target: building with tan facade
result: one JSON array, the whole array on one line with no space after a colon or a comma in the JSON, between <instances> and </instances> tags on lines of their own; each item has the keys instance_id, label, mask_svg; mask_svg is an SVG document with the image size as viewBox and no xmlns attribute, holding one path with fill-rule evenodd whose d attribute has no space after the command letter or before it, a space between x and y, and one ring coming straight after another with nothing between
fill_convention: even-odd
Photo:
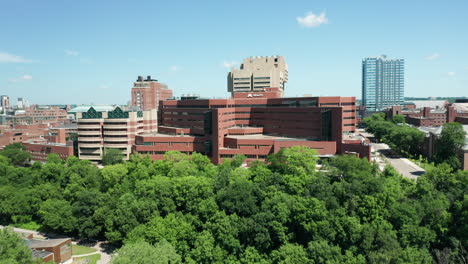
<instances>
[{"instance_id":1,"label":"building with tan facade","mask_svg":"<svg viewBox=\"0 0 468 264\"><path fill-rule=\"evenodd\" d=\"M288 81L288 66L285 60L282 56L259 56L245 58L239 69L233 69L228 74L228 91L232 93L232 97L242 98L257 97L265 97L265 92L270 93L275 93L268 96L269 98L282 97L283 95L285 85Z\"/></svg>"},{"instance_id":2,"label":"building with tan facade","mask_svg":"<svg viewBox=\"0 0 468 264\"><path fill-rule=\"evenodd\" d=\"M147 111L125 111L118 107L111 111L97 111L91 106L87 112L76 112L78 123L78 152L79 158L98 162L102 160L105 149L110 148L115 148L122 151L125 160L128 160L132 150L136 135L153 132L157 131L157 111L154 109Z\"/></svg>"}]
</instances>

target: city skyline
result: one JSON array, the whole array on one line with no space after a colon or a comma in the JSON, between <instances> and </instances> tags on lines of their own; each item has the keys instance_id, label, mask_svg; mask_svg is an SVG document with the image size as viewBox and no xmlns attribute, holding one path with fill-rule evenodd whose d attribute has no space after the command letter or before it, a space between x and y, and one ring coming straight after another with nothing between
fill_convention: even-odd
<instances>
[{"instance_id":1,"label":"city skyline","mask_svg":"<svg viewBox=\"0 0 468 264\"><path fill-rule=\"evenodd\" d=\"M318 96L336 95L361 97L361 62L363 58L385 54L392 58L405 58L405 96L462 96L468 85L468 56L464 47L468 37L457 32L468 25L464 12L468 6L464 1L454 1L449 5L433 1L385 3L364 2L360 4L323 1L315 2L298 1L290 5L277 5L262 1L253 3L246 9L244 3L221 3L208 1L200 3L185 2L182 9L177 4L142 2L138 4L128 3L61 2L45 4L32 1L5 2L0 21L6 26L0 39L0 94L8 95L14 103L18 97L27 98L31 103L48 104L70 103L123 104L130 100L129 90L136 75L151 75L174 91L174 95L196 93L203 96L228 97L226 89L226 75L232 67L238 67L244 57L281 55L289 64L289 79L284 96L301 96L306 93ZM451 14L443 19L435 19L442 14ZM28 16L27 20L16 19L20 16Z\"/></svg>"}]
</instances>

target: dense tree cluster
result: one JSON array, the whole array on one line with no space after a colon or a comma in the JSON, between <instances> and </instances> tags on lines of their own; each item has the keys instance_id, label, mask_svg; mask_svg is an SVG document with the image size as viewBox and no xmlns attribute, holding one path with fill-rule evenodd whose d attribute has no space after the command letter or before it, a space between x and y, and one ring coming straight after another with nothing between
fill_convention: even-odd
<instances>
[{"instance_id":1,"label":"dense tree cluster","mask_svg":"<svg viewBox=\"0 0 468 264\"><path fill-rule=\"evenodd\" d=\"M2 156L8 158L12 164L19 166L23 166L27 164L31 159L31 155L30 153L26 151L25 147L20 143L14 143L8 145L0 152L0 156Z\"/></svg>"},{"instance_id":2,"label":"dense tree cluster","mask_svg":"<svg viewBox=\"0 0 468 264\"><path fill-rule=\"evenodd\" d=\"M404 155L411 156L413 157L421 154L421 146L424 140L424 133L413 127L404 124L404 118L400 115L395 115L391 121L386 121L384 113L377 113L363 120L367 127L367 131L374 134L376 139L386 143L393 149Z\"/></svg>"},{"instance_id":3,"label":"dense tree cluster","mask_svg":"<svg viewBox=\"0 0 468 264\"><path fill-rule=\"evenodd\" d=\"M328 161L318 171L316 151L304 147L292 147L270 156L267 163L255 162L248 168L242 168L243 156L225 160L220 166L213 166L207 157L196 153L190 156L176 152L167 152L163 161L153 161L148 157L132 156L130 161L100 169L88 162L72 157L65 162L51 155L47 164L34 163L31 167L15 167L8 158L0 157L0 224L37 222L46 230L78 237L104 239L123 246L113 261L118 264L145 263L152 256L160 256L161 263L400 263L430 263L441 260L456 262L465 257L468 246L468 172L454 172L446 165L434 168L415 182L403 178L390 167L382 172L366 160L348 156L337 157Z\"/></svg>"},{"instance_id":4,"label":"dense tree cluster","mask_svg":"<svg viewBox=\"0 0 468 264\"><path fill-rule=\"evenodd\" d=\"M444 124L444 125L437 143L437 151L435 159L439 164L444 162L450 165L454 168L459 168L461 165L458 155L461 151L465 144L465 138L466 134L461 124L456 122L453 122Z\"/></svg>"},{"instance_id":5,"label":"dense tree cluster","mask_svg":"<svg viewBox=\"0 0 468 264\"><path fill-rule=\"evenodd\" d=\"M363 123L367 126L366 131L373 133L377 140L387 143L391 148L408 157L416 157L422 153L421 150L424 139L424 133L413 127L404 124L404 118L400 115L396 115L389 121L385 120L385 113L377 113L364 119ZM449 164L452 168L457 169L461 167L461 163L459 159L459 154L465 143L465 133L461 124L455 122L451 122L443 125L441 133L436 142L436 151L435 156L430 160L440 164L445 163Z\"/></svg>"}]
</instances>

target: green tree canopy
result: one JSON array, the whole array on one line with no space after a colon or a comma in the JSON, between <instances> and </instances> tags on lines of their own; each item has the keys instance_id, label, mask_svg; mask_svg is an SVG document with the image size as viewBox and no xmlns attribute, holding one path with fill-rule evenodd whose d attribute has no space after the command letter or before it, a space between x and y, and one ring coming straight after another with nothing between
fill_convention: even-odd
<instances>
[{"instance_id":1,"label":"green tree canopy","mask_svg":"<svg viewBox=\"0 0 468 264\"><path fill-rule=\"evenodd\" d=\"M146 264L150 263L159 264L174 264L181 263L181 257L176 252L172 245L165 240L163 240L153 246L146 242L142 241L126 244L121 248L113 255L111 263L114 264Z\"/></svg>"},{"instance_id":2,"label":"green tree canopy","mask_svg":"<svg viewBox=\"0 0 468 264\"><path fill-rule=\"evenodd\" d=\"M439 138L437 141L437 151L436 155L437 161L441 163L446 162L454 168L459 168L461 164L458 158L458 154L465 145L465 138L466 134L461 124L456 122L451 122L443 125L443 127Z\"/></svg>"},{"instance_id":3,"label":"green tree canopy","mask_svg":"<svg viewBox=\"0 0 468 264\"><path fill-rule=\"evenodd\" d=\"M1 152L0 150L0 155L1 155L8 158L11 162L13 164L17 166L25 166L31 159L31 155L21 143L13 143L6 146L5 147Z\"/></svg>"},{"instance_id":4,"label":"green tree canopy","mask_svg":"<svg viewBox=\"0 0 468 264\"><path fill-rule=\"evenodd\" d=\"M118 150L120 149L110 148L105 148L104 151L102 160L102 164L105 165L112 165L120 163L124 162L123 161L123 156L122 151Z\"/></svg>"},{"instance_id":5,"label":"green tree canopy","mask_svg":"<svg viewBox=\"0 0 468 264\"><path fill-rule=\"evenodd\" d=\"M400 124L405 123L405 116L403 115L395 115L393 116L391 121L396 124Z\"/></svg>"}]
</instances>

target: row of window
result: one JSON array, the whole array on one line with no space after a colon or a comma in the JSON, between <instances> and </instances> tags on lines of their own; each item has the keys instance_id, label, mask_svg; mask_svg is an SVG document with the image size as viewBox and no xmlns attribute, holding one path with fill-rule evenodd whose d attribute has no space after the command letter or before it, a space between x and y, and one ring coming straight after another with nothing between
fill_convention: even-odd
<instances>
[{"instance_id":1,"label":"row of window","mask_svg":"<svg viewBox=\"0 0 468 264\"><path fill-rule=\"evenodd\" d=\"M252 159L266 159L267 157L267 155L257 155L249 154L245 154L243 155L247 157L245 158ZM223 158L232 158L236 155L238 154L221 154L220 157Z\"/></svg>"}]
</instances>

